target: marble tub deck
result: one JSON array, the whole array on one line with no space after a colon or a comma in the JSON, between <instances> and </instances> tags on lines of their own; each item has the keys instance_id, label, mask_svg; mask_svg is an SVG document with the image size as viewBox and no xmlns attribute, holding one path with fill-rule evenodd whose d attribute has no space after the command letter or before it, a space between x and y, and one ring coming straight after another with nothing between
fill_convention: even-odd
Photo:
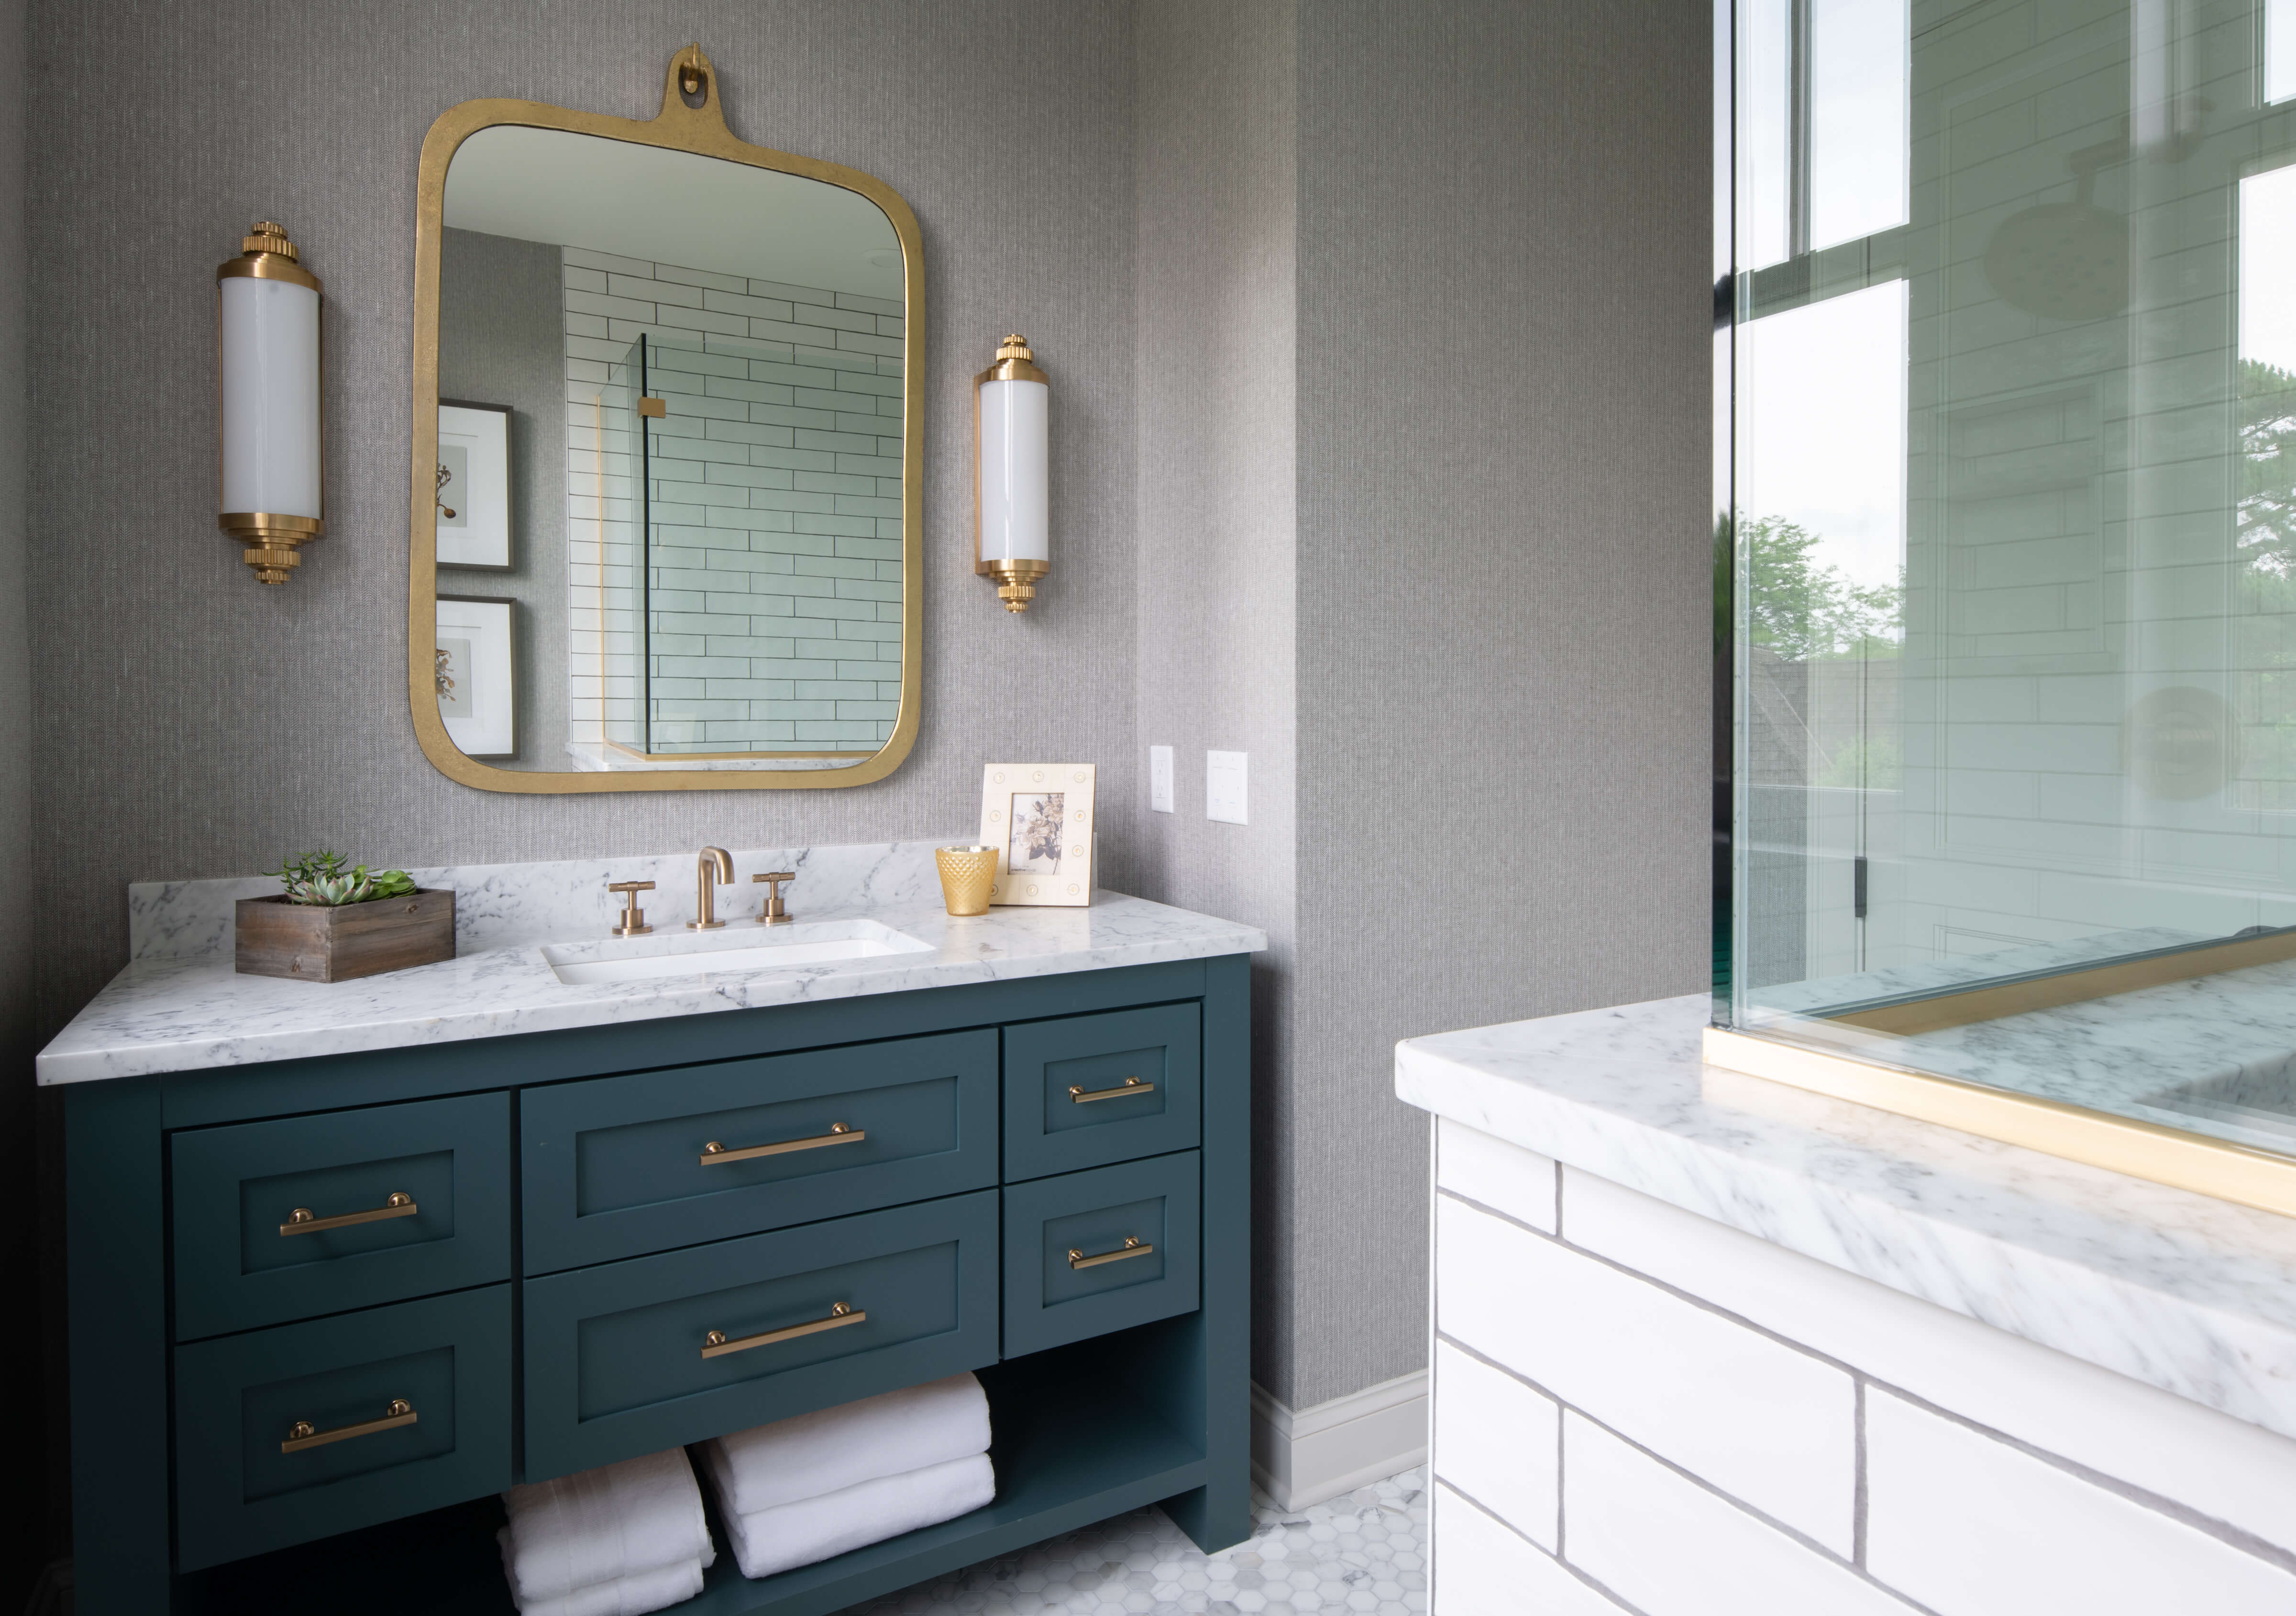
<instances>
[{"instance_id":1,"label":"marble tub deck","mask_svg":"<svg viewBox=\"0 0 2296 1616\"><path fill-rule=\"evenodd\" d=\"M1396 1091L1406 1102L1723 1224L2286 1436L2296 1437L2296 1221L1705 1065L1699 1050L1711 1001L1698 995L1407 1040L1397 1047Z\"/></svg>"},{"instance_id":2,"label":"marble tub deck","mask_svg":"<svg viewBox=\"0 0 2296 1616\"><path fill-rule=\"evenodd\" d=\"M1899 1037L1811 1018L1844 1005L1989 985L2000 978L2049 972L2225 939L2154 927L2048 945L2026 945L1979 956L1761 988L1753 994L1757 1014L1779 1016L1779 1031L1856 1057L2128 1115L2267 1149L2296 1150L2296 961L2263 964L2120 993L2106 997ZM2209 1099L2213 1094L2248 1106L2239 1112Z\"/></svg>"},{"instance_id":3,"label":"marble tub deck","mask_svg":"<svg viewBox=\"0 0 2296 1616\"><path fill-rule=\"evenodd\" d=\"M605 890L609 881L655 880L656 890L641 895L656 934L676 936L694 907L694 855L411 870L419 885L456 891L456 959L346 982L323 984L235 973L231 953L233 906L239 898L276 893L272 879L152 884L129 889L131 962L38 1055L37 1071L43 1086L313 1057L1223 956L1266 947L1259 930L1115 893L1096 890L1088 907L993 909L982 917L949 917L942 903L931 842L735 852L735 884L717 889L727 940L774 940L754 920L764 890L748 881L755 871L796 870L783 894L796 921L873 920L926 944L928 950L817 964L576 985L558 980L540 945L607 939L621 899Z\"/></svg>"}]
</instances>

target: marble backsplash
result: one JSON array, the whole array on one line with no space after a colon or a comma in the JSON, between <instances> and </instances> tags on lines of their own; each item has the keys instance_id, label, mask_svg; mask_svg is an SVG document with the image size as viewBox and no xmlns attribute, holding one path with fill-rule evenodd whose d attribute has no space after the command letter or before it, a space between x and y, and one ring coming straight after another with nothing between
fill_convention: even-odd
<instances>
[{"instance_id":1,"label":"marble backsplash","mask_svg":"<svg viewBox=\"0 0 2296 1616\"><path fill-rule=\"evenodd\" d=\"M408 872L422 888L455 890L457 947L463 952L607 936L621 909L622 897L607 890L608 882L652 881L656 889L639 895L649 923L659 931L681 924L694 914L697 852L691 850L614 858L414 868ZM781 889L793 918L816 918L939 900L939 884L933 849L971 840L955 835L944 841L733 850L735 886L718 888L715 906L720 919L750 918L761 905L766 889L750 882L753 873L793 870L798 878ZM135 962L191 958L231 951L237 899L277 894L281 884L272 876L131 884L128 890L130 958Z\"/></svg>"}]
</instances>

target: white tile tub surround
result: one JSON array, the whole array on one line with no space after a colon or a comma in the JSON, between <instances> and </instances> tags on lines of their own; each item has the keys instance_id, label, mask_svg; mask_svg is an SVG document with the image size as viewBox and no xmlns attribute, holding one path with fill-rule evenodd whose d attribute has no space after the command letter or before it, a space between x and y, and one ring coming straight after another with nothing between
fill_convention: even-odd
<instances>
[{"instance_id":1,"label":"white tile tub surround","mask_svg":"<svg viewBox=\"0 0 2296 1616\"><path fill-rule=\"evenodd\" d=\"M1614 1429L1845 1557L1854 1547L1857 1389L1851 1375L1635 1276L1446 1194L1438 1196L1435 1284L1437 1334Z\"/></svg>"},{"instance_id":2,"label":"white tile tub surround","mask_svg":"<svg viewBox=\"0 0 2296 1616\"><path fill-rule=\"evenodd\" d=\"M1556 1228L1557 1182L1552 1160L1488 1134L1454 1124L1439 1123L1441 1138L1436 1169L1438 1185L1464 1200L1489 1209L1537 1230L1552 1234Z\"/></svg>"},{"instance_id":3,"label":"white tile tub surround","mask_svg":"<svg viewBox=\"0 0 2296 1616\"><path fill-rule=\"evenodd\" d=\"M1454 1489L1439 1482L1431 1488L1431 1527L1433 1579L1445 1589L1439 1608L1460 1616L1616 1616L1621 1607Z\"/></svg>"},{"instance_id":4,"label":"white tile tub surround","mask_svg":"<svg viewBox=\"0 0 2296 1616\"><path fill-rule=\"evenodd\" d=\"M1434 1374L1442 1390L1434 1401L1438 1416L1432 1444L1444 1454L1444 1478L1452 1488L1507 1522L1549 1554L1559 1550L1561 1405L1514 1377L1440 1339L1433 1353Z\"/></svg>"},{"instance_id":5,"label":"white tile tub surround","mask_svg":"<svg viewBox=\"0 0 2296 1616\"><path fill-rule=\"evenodd\" d=\"M1753 1325L2004 1434L2136 1489L2170 1498L2296 1555L2296 1444L2259 1427L1823 1264L1589 1174L1566 1168L1560 1172L1572 1243L1726 1310Z\"/></svg>"},{"instance_id":6,"label":"white tile tub surround","mask_svg":"<svg viewBox=\"0 0 2296 1616\"><path fill-rule=\"evenodd\" d=\"M2225 1300L2285 1297L2258 1282L2296 1225L2188 1196L2161 1203L2132 1180L2122 1218L2183 1208L2188 1218L2104 1239L2096 1184L2052 1177L2064 1164L1833 1102L1775 1111L1734 1077L1702 1093L1693 1055L1703 997L1413 1041L1398 1050L1398 1090L1443 1114L1437 1129L1433 1607L1437 1614L1625 1609L1645 1616L1893 1612L1995 1616L2037 1612L2296 1611L2296 1440L1972 1317L2061 1330L2081 1305L2123 1298L2075 1336L2094 1355L2124 1327L2197 1352L2210 1338L2163 1330L2159 1317L2208 1313L2216 1340L2270 1341L2274 1322L2227 1315ZM1740 1370L1787 1357L1815 1386L1849 1385L1849 1465L1826 1444L1781 1442L1771 1415L1788 1374ZM2065 1251L2052 1267L1972 1261L1981 1238L2047 1248L2078 1232L2099 1286L2067 1283ZM2286 1392L2286 1379L2254 1356L2212 1378L2172 1355L2152 1366L2158 1381ZM2144 1283L2181 1273L2218 1304ZM1554 1405L1559 1444L1527 1412ZM1909 1278L1942 1288L1944 1307L1910 1293ZM1504 1142L1463 1125L1461 1112L1506 1129ZM1494 1184L1494 1164L1508 1164L1525 1184Z\"/></svg>"},{"instance_id":7,"label":"white tile tub surround","mask_svg":"<svg viewBox=\"0 0 2296 1616\"><path fill-rule=\"evenodd\" d=\"M2284 1616L2296 1606L2296 1579L2285 1563L2275 1564L2146 1504L2093 1485L2033 1455L1878 1390L1870 1395L1866 1416L1870 1523L1866 1563L1875 1577L1942 1616L2024 1616L2038 1611L2079 1612L2084 1616L2149 1616L2184 1610L2215 1616Z\"/></svg>"},{"instance_id":8,"label":"white tile tub surround","mask_svg":"<svg viewBox=\"0 0 2296 1616\"><path fill-rule=\"evenodd\" d=\"M1564 1415L1563 1462L1569 1563L1643 1616L1910 1616L1903 1602L1863 1579L1855 1568L1820 1554L1575 1412ZM1447 1590L1438 1587L1438 1609L1450 1611ZM2029 1612L2054 1608L2046 1602L2027 1607Z\"/></svg>"}]
</instances>

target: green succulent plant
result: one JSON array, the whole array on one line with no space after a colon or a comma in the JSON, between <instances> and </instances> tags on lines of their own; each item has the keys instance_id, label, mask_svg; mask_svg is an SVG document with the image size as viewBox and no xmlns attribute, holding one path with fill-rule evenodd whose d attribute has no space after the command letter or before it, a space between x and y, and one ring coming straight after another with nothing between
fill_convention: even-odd
<instances>
[{"instance_id":1,"label":"green succulent plant","mask_svg":"<svg viewBox=\"0 0 2296 1616\"><path fill-rule=\"evenodd\" d=\"M308 852L284 860L280 871L266 873L281 879L288 902L307 906L336 906L411 894L417 890L414 881L405 871L390 870L371 873L364 864L345 870L345 855L330 851Z\"/></svg>"}]
</instances>

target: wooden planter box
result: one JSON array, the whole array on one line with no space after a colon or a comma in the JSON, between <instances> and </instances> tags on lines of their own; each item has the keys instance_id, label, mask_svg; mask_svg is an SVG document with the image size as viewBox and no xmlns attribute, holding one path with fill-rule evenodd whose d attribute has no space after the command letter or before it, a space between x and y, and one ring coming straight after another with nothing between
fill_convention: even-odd
<instances>
[{"instance_id":1,"label":"wooden planter box","mask_svg":"<svg viewBox=\"0 0 2296 1616\"><path fill-rule=\"evenodd\" d=\"M449 890L419 890L411 895L335 906L294 905L279 896L237 900L235 922L235 969L240 972L325 982L340 981L455 958L455 893Z\"/></svg>"}]
</instances>

